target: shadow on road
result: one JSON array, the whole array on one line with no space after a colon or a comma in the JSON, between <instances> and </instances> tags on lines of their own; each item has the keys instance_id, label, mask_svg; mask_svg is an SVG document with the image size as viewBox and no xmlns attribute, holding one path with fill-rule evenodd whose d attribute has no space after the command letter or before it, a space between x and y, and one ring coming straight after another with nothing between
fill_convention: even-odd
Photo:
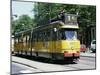
<instances>
[{"instance_id":1,"label":"shadow on road","mask_svg":"<svg viewBox=\"0 0 100 75\"><path fill-rule=\"evenodd\" d=\"M46 58L40 57L30 56L26 55L28 56L24 55L12 55L15 56L23 58L30 60L31 60L43 63L56 64L64 65L67 64L77 64L77 62L74 62L70 60L54 60Z\"/></svg>"}]
</instances>

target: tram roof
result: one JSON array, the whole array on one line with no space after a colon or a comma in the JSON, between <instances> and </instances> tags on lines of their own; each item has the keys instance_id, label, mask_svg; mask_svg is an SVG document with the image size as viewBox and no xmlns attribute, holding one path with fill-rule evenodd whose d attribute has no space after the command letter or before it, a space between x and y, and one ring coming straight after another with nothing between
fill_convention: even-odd
<instances>
[{"instance_id":1,"label":"tram roof","mask_svg":"<svg viewBox=\"0 0 100 75\"><path fill-rule=\"evenodd\" d=\"M48 27L49 29L49 27L53 27L60 26L60 28L70 28L75 29L73 28L78 29L79 28L78 24L76 25L65 24L61 21L54 21L56 22L51 22L51 23L47 25L39 26L35 28L33 28L33 30L42 29L43 28L44 29Z\"/></svg>"},{"instance_id":2,"label":"tram roof","mask_svg":"<svg viewBox=\"0 0 100 75\"><path fill-rule=\"evenodd\" d=\"M35 30L37 31L40 30L52 27L60 26L58 27L63 28L67 28L78 29L79 28L77 23L77 25L72 25L66 24L61 21L55 21L53 22L52 22L49 24L36 27L32 29L30 29L16 33L15 32L15 36L19 36L23 34L21 33L25 34L29 33ZM70 15L72 15L71 13Z\"/></svg>"},{"instance_id":3,"label":"tram roof","mask_svg":"<svg viewBox=\"0 0 100 75\"><path fill-rule=\"evenodd\" d=\"M27 29L29 30L22 31L15 33L15 37L18 36L22 35L22 33L25 34L29 33L30 31L31 33L31 29Z\"/></svg>"}]
</instances>

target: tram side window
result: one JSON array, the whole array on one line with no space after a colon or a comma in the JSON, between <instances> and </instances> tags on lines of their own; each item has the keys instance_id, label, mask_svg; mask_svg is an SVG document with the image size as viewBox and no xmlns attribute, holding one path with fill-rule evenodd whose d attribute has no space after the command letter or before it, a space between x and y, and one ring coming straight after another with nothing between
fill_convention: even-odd
<instances>
[{"instance_id":1,"label":"tram side window","mask_svg":"<svg viewBox=\"0 0 100 75\"><path fill-rule=\"evenodd\" d=\"M39 32L37 32L36 40L37 39L36 41L38 42L39 40Z\"/></svg>"},{"instance_id":2,"label":"tram side window","mask_svg":"<svg viewBox=\"0 0 100 75\"><path fill-rule=\"evenodd\" d=\"M16 37L15 41L15 44L18 44L18 39Z\"/></svg>"},{"instance_id":3,"label":"tram side window","mask_svg":"<svg viewBox=\"0 0 100 75\"><path fill-rule=\"evenodd\" d=\"M23 38L23 42L25 45L26 41L26 36L24 36Z\"/></svg>"},{"instance_id":4,"label":"tram side window","mask_svg":"<svg viewBox=\"0 0 100 75\"><path fill-rule=\"evenodd\" d=\"M23 41L22 37L19 37L19 43L22 43Z\"/></svg>"},{"instance_id":5,"label":"tram side window","mask_svg":"<svg viewBox=\"0 0 100 75\"><path fill-rule=\"evenodd\" d=\"M43 41L44 37L43 38L44 34L42 31L41 36L41 41Z\"/></svg>"},{"instance_id":6,"label":"tram side window","mask_svg":"<svg viewBox=\"0 0 100 75\"><path fill-rule=\"evenodd\" d=\"M37 32L37 43L39 40L39 32Z\"/></svg>"},{"instance_id":7,"label":"tram side window","mask_svg":"<svg viewBox=\"0 0 100 75\"><path fill-rule=\"evenodd\" d=\"M15 45L17 43L15 38L14 41Z\"/></svg>"},{"instance_id":8,"label":"tram side window","mask_svg":"<svg viewBox=\"0 0 100 75\"><path fill-rule=\"evenodd\" d=\"M27 36L25 36L26 38L26 44L27 42Z\"/></svg>"},{"instance_id":9,"label":"tram side window","mask_svg":"<svg viewBox=\"0 0 100 75\"><path fill-rule=\"evenodd\" d=\"M59 30L57 33L57 40L61 40L61 34Z\"/></svg>"},{"instance_id":10,"label":"tram side window","mask_svg":"<svg viewBox=\"0 0 100 75\"><path fill-rule=\"evenodd\" d=\"M36 42L37 40L37 35L34 31L32 34L32 42Z\"/></svg>"},{"instance_id":11,"label":"tram side window","mask_svg":"<svg viewBox=\"0 0 100 75\"><path fill-rule=\"evenodd\" d=\"M41 32L40 37L40 41L43 41L43 32Z\"/></svg>"},{"instance_id":12,"label":"tram side window","mask_svg":"<svg viewBox=\"0 0 100 75\"><path fill-rule=\"evenodd\" d=\"M34 44L33 42L34 42L33 38L34 40L33 31L32 33L31 40L32 46L33 48Z\"/></svg>"},{"instance_id":13,"label":"tram side window","mask_svg":"<svg viewBox=\"0 0 100 75\"><path fill-rule=\"evenodd\" d=\"M29 36L29 41L28 41L30 44L31 40L31 33Z\"/></svg>"},{"instance_id":14,"label":"tram side window","mask_svg":"<svg viewBox=\"0 0 100 75\"><path fill-rule=\"evenodd\" d=\"M42 37L42 41L45 41L45 36L46 36L45 32L43 32Z\"/></svg>"},{"instance_id":15,"label":"tram side window","mask_svg":"<svg viewBox=\"0 0 100 75\"><path fill-rule=\"evenodd\" d=\"M27 43L30 43L31 39L31 35L29 33L27 36Z\"/></svg>"},{"instance_id":16,"label":"tram side window","mask_svg":"<svg viewBox=\"0 0 100 75\"><path fill-rule=\"evenodd\" d=\"M57 32L52 31L52 40L55 41L57 40Z\"/></svg>"},{"instance_id":17,"label":"tram side window","mask_svg":"<svg viewBox=\"0 0 100 75\"><path fill-rule=\"evenodd\" d=\"M38 42L40 42L40 31L38 34Z\"/></svg>"},{"instance_id":18,"label":"tram side window","mask_svg":"<svg viewBox=\"0 0 100 75\"><path fill-rule=\"evenodd\" d=\"M66 40L66 38L64 32L61 32L61 38L62 40Z\"/></svg>"},{"instance_id":19,"label":"tram side window","mask_svg":"<svg viewBox=\"0 0 100 75\"><path fill-rule=\"evenodd\" d=\"M21 39L19 37L19 43L21 43Z\"/></svg>"},{"instance_id":20,"label":"tram side window","mask_svg":"<svg viewBox=\"0 0 100 75\"><path fill-rule=\"evenodd\" d=\"M43 32L41 32L39 36L41 42L42 40L43 42Z\"/></svg>"},{"instance_id":21,"label":"tram side window","mask_svg":"<svg viewBox=\"0 0 100 75\"><path fill-rule=\"evenodd\" d=\"M34 42L34 34L32 32L32 42Z\"/></svg>"},{"instance_id":22,"label":"tram side window","mask_svg":"<svg viewBox=\"0 0 100 75\"><path fill-rule=\"evenodd\" d=\"M20 38L20 43L23 43L23 35L21 35Z\"/></svg>"},{"instance_id":23,"label":"tram side window","mask_svg":"<svg viewBox=\"0 0 100 75\"><path fill-rule=\"evenodd\" d=\"M34 37L35 43L37 40L37 34L35 34Z\"/></svg>"},{"instance_id":24,"label":"tram side window","mask_svg":"<svg viewBox=\"0 0 100 75\"><path fill-rule=\"evenodd\" d=\"M48 31L47 30L46 35L45 37L46 41L50 41L50 31Z\"/></svg>"},{"instance_id":25,"label":"tram side window","mask_svg":"<svg viewBox=\"0 0 100 75\"><path fill-rule=\"evenodd\" d=\"M58 29L55 33L54 31L53 33L52 37L53 35L53 40L58 41L56 40L61 40L61 37L62 35Z\"/></svg>"},{"instance_id":26,"label":"tram side window","mask_svg":"<svg viewBox=\"0 0 100 75\"><path fill-rule=\"evenodd\" d=\"M42 33L40 32L38 32L37 39L38 42L42 41Z\"/></svg>"},{"instance_id":27,"label":"tram side window","mask_svg":"<svg viewBox=\"0 0 100 75\"><path fill-rule=\"evenodd\" d=\"M18 43L19 43L19 37L17 38L15 38L15 42Z\"/></svg>"},{"instance_id":28,"label":"tram side window","mask_svg":"<svg viewBox=\"0 0 100 75\"><path fill-rule=\"evenodd\" d=\"M27 37L27 44L29 41L29 34Z\"/></svg>"},{"instance_id":29,"label":"tram side window","mask_svg":"<svg viewBox=\"0 0 100 75\"><path fill-rule=\"evenodd\" d=\"M35 33L35 41L36 43L38 38L37 37L37 33Z\"/></svg>"}]
</instances>

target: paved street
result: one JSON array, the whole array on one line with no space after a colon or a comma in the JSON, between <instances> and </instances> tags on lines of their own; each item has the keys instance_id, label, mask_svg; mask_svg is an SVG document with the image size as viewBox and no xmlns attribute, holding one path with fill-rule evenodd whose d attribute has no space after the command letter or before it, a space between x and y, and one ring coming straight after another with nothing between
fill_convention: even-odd
<instances>
[{"instance_id":1,"label":"paved street","mask_svg":"<svg viewBox=\"0 0 100 75\"><path fill-rule=\"evenodd\" d=\"M18 63L12 62L12 74L16 74L20 75L22 73L26 73L24 74L28 73L26 74L30 73L39 72L41 71L34 69L36 68L32 68L22 64Z\"/></svg>"},{"instance_id":2,"label":"paved street","mask_svg":"<svg viewBox=\"0 0 100 75\"><path fill-rule=\"evenodd\" d=\"M78 70L91 69L95 69L95 55L93 52L92 54L90 53L91 54L86 53L82 53L80 58L77 64L75 63L69 63L71 64L65 63L61 63L57 64L59 63L55 63L47 62L47 63L43 61L31 60L27 59L14 56L12 56L12 74L25 73L33 73L44 72L59 71L63 71Z\"/></svg>"}]
</instances>

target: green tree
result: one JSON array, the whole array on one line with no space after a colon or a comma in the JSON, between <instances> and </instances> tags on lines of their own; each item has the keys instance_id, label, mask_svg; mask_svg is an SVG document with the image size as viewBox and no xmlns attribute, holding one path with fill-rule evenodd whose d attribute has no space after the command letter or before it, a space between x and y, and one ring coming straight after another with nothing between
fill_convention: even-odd
<instances>
[{"instance_id":1,"label":"green tree","mask_svg":"<svg viewBox=\"0 0 100 75\"><path fill-rule=\"evenodd\" d=\"M34 9L35 17L35 22L40 25L43 24L44 24L48 23L51 18L53 18L57 17L58 14L63 10L65 10L66 13L73 14L77 14L78 13L80 17L79 18L79 23L81 27L87 27L87 25L92 25L90 24L95 25L95 18L96 14L95 10L96 12L96 7L94 6L78 5L64 4L50 3L35 3Z\"/></svg>"},{"instance_id":2,"label":"green tree","mask_svg":"<svg viewBox=\"0 0 100 75\"><path fill-rule=\"evenodd\" d=\"M13 33L14 33L27 30L30 29L32 29L34 26L33 19L32 19L27 15L23 15L18 17L20 18L14 21L12 21L12 27Z\"/></svg>"}]
</instances>

